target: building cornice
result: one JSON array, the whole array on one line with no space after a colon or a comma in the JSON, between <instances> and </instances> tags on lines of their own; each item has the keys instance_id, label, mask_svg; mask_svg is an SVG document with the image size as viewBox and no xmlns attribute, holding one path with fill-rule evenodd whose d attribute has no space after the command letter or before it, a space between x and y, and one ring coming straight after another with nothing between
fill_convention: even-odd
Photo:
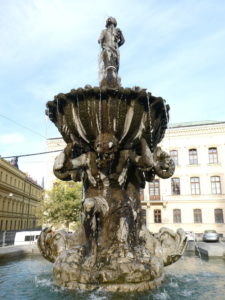
<instances>
[{"instance_id":1,"label":"building cornice","mask_svg":"<svg viewBox=\"0 0 225 300\"><path fill-rule=\"evenodd\" d=\"M2 183L0 183L0 191L7 193L12 193L16 195L18 195L22 197L31 199L35 201L39 201L38 202L42 199L36 198L33 196L27 193L12 186L10 186L6 184Z\"/></svg>"},{"instance_id":2,"label":"building cornice","mask_svg":"<svg viewBox=\"0 0 225 300\"><path fill-rule=\"evenodd\" d=\"M26 174L12 165L11 164L11 163L1 158L0 159L0 167L1 167L8 172L10 172L14 174L15 176L20 177L23 181L26 177Z\"/></svg>"},{"instance_id":3,"label":"building cornice","mask_svg":"<svg viewBox=\"0 0 225 300\"><path fill-rule=\"evenodd\" d=\"M186 127L174 127L176 128L169 127L166 131L165 138L168 138L177 136L196 135L196 134L203 135L207 135L212 132L214 134L225 134L225 123L220 123L222 124L214 124L202 125Z\"/></svg>"}]
</instances>

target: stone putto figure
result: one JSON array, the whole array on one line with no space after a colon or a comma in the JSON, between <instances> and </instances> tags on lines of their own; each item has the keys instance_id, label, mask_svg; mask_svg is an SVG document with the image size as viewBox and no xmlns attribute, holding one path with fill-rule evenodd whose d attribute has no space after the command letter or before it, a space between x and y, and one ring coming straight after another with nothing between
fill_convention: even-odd
<instances>
[{"instance_id":1,"label":"stone putto figure","mask_svg":"<svg viewBox=\"0 0 225 300\"><path fill-rule=\"evenodd\" d=\"M103 87L112 87L112 88L120 86L120 80L118 76L120 54L119 53L119 47L124 44L125 40L123 36L122 31L117 27L117 22L115 18L109 17L106 21L106 28L102 31L98 41L101 45L102 51L100 55L100 86Z\"/></svg>"}]
</instances>

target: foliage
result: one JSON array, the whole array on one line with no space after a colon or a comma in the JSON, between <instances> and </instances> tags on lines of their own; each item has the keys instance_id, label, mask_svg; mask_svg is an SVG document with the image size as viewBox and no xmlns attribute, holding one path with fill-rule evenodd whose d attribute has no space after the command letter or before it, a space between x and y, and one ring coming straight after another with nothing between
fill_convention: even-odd
<instances>
[{"instance_id":1,"label":"foliage","mask_svg":"<svg viewBox=\"0 0 225 300\"><path fill-rule=\"evenodd\" d=\"M40 206L39 213L38 212L40 222L54 225L58 225L61 224L69 228L70 223L79 222L80 209L81 205L82 191L82 183L77 183L70 181L71 182L56 181L51 191L47 191L43 200Z\"/></svg>"}]
</instances>

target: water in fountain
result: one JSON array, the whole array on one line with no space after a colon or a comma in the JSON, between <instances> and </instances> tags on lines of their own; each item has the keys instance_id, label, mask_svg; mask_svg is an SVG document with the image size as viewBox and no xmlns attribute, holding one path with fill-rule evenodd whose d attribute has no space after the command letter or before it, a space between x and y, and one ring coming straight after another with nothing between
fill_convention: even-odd
<instances>
[{"instance_id":1,"label":"water in fountain","mask_svg":"<svg viewBox=\"0 0 225 300\"><path fill-rule=\"evenodd\" d=\"M122 300L128 297L133 300L185 300L193 299L197 300L208 299L224 299L225 289L225 271L225 261L222 259L217 259L203 260L200 266L198 257L192 256L185 256L175 264L167 268L164 282L160 287L154 290L141 293L131 293L127 294L119 293L93 292L73 291L55 286L53 281L51 269L53 265L39 256L31 256L19 260L7 259L1 259L0 264L0 299L9 300L13 299L30 300L46 299L51 300L60 300L64 299L69 300Z\"/></svg>"}]
</instances>

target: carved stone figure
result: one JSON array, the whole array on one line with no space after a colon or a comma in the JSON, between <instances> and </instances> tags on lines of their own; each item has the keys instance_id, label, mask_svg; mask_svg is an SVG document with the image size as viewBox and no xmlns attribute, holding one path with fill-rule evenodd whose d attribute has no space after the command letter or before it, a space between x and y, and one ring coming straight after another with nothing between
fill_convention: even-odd
<instances>
[{"instance_id":1,"label":"carved stone figure","mask_svg":"<svg viewBox=\"0 0 225 300\"><path fill-rule=\"evenodd\" d=\"M109 17L106 21L106 28L102 31L98 41L101 45L102 51L100 55L100 86L103 87L109 86L113 88L120 86L120 80L118 76L119 64L120 56L119 51L119 47L124 44L125 40L123 36L122 31L118 28L116 28L117 22L115 18Z\"/></svg>"},{"instance_id":2,"label":"carved stone figure","mask_svg":"<svg viewBox=\"0 0 225 300\"><path fill-rule=\"evenodd\" d=\"M18 165L18 157L14 157L10 162L12 165L18 169L19 168Z\"/></svg>"},{"instance_id":3,"label":"carved stone figure","mask_svg":"<svg viewBox=\"0 0 225 300\"><path fill-rule=\"evenodd\" d=\"M144 224L141 212L140 189L145 187L145 181L152 181L156 175L162 178L168 178L173 175L175 167L171 157L158 146L164 135L167 127L169 107L162 98L153 96L145 90L137 87L124 89L120 87L118 78L119 60L118 47L125 42L121 32L117 27L115 18L109 18L99 40L102 47L102 79L99 88L86 85L84 89L73 89L70 93L57 95L54 100L47 103L47 113L62 135L67 145L63 151L56 157L53 170L56 177L62 180L82 181L84 190L81 213L81 225L73 235L60 231L54 231L51 227L43 230L38 241L39 248L44 257L53 263L54 282L58 285L73 289L120 291L141 291L156 287L160 284L164 276L164 266L171 264L181 257L186 245L186 238L183 230L179 229L176 233L163 227L158 234L151 233Z\"/></svg>"}]
</instances>

